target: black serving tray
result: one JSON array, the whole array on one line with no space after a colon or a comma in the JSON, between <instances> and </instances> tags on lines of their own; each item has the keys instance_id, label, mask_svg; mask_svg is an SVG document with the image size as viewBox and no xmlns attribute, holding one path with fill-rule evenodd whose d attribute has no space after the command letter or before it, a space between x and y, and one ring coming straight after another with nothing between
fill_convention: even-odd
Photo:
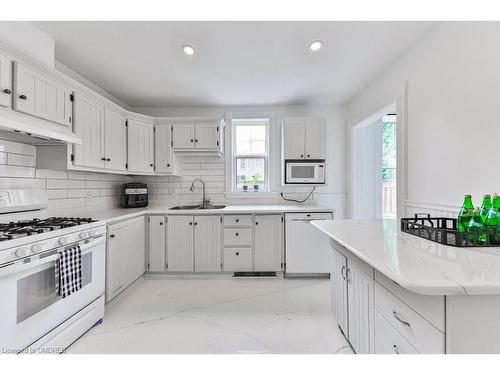
<instances>
[{"instance_id":1,"label":"black serving tray","mask_svg":"<svg viewBox=\"0 0 500 375\"><path fill-rule=\"evenodd\" d=\"M460 247L500 247L500 242L493 240L500 237L500 231L462 232L457 231L457 219L442 217L432 217L428 214L415 214L414 218L401 218L401 231L407 233L432 241L445 245Z\"/></svg>"}]
</instances>

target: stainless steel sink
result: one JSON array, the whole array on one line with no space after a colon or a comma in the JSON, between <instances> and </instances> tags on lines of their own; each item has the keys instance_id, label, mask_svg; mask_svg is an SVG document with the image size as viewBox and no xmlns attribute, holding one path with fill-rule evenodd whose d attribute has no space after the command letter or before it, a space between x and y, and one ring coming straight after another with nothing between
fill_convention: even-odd
<instances>
[{"instance_id":1,"label":"stainless steel sink","mask_svg":"<svg viewBox=\"0 0 500 375\"><path fill-rule=\"evenodd\" d=\"M204 207L200 205L185 205L183 206L175 206L168 209L171 210L193 210L212 209L221 209L227 207L224 205L212 205L204 206Z\"/></svg>"}]
</instances>

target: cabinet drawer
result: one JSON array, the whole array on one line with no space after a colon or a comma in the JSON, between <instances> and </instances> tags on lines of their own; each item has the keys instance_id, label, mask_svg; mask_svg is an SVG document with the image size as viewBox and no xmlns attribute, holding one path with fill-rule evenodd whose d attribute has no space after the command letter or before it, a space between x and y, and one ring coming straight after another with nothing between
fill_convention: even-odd
<instances>
[{"instance_id":1,"label":"cabinet drawer","mask_svg":"<svg viewBox=\"0 0 500 375\"><path fill-rule=\"evenodd\" d=\"M252 229L248 228L244 229L244 228L239 229L237 228L224 228L224 246L252 246Z\"/></svg>"},{"instance_id":2,"label":"cabinet drawer","mask_svg":"<svg viewBox=\"0 0 500 375\"><path fill-rule=\"evenodd\" d=\"M379 284L375 282L375 308L419 353L444 353L445 338L443 333L422 317L416 312L392 294Z\"/></svg>"},{"instance_id":3,"label":"cabinet drawer","mask_svg":"<svg viewBox=\"0 0 500 375\"><path fill-rule=\"evenodd\" d=\"M418 354L418 352L393 328L381 314L375 311L375 354Z\"/></svg>"},{"instance_id":4,"label":"cabinet drawer","mask_svg":"<svg viewBox=\"0 0 500 375\"><path fill-rule=\"evenodd\" d=\"M445 304L443 296L433 296L418 294L410 291L400 286L376 270L375 275L375 279L394 295L409 306L427 320L442 331L445 332Z\"/></svg>"},{"instance_id":5,"label":"cabinet drawer","mask_svg":"<svg viewBox=\"0 0 500 375\"><path fill-rule=\"evenodd\" d=\"M239 226L237 227L244 226L251 226L252 224L252 216L250 215L224 215L223 218L223 222L224 226Z\"/></svg>"},{"instance_id":6,"label":"cabinet drawer","mask_svg":"<svg viewBox=\"0 0 500 375\"><path fill-rule=\"evenodd\" d=\"M223 264L224 271L237 272L252 271L252 255L251 248L224 248L224 259Z\"/></svg>"}]
</instances>

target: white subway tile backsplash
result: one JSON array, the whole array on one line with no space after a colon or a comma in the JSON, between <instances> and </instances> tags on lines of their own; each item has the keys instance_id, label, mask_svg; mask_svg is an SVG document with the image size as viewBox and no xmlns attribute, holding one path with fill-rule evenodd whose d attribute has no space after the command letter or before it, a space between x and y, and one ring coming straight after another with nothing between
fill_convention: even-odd
<instances>
[{"instance_id":1,"label":"white subway tile backsplash","mask_svg":"<svg viewBox=\"0 0 500 375\"><path fill-rule=\"evenodd\" d=\"M37 169L36 172L36 177L38 178L53 179L67 179L68 177L68 173L64 171L60 171L43 169Z\"/></svg>"},{"instance_id":2,"label":"white subway tile backsplash","mask_svg":"<svg viewBox=\"0 0 500 375\"><path fill-rule=\"evenodd\" d=\"M5 152L0 152L0 164L7 164L8 154Z\"/></svg>"},{"instance_id":3,"label":"white subway tile backsplash","mask_svg":"<svg viewBox=\"0 0 500 375\"><path fill-rule=\"evenodd\" d=\"M35 176L35 169L31 167L26 167L7 165L0 165L0 177L24 178L34 178Z\"/></svg>"},{"instance_id":4,"label":"white subway tile backsplash","mask_svg":"<svg viewBox=\"0 0 500 375\"><path fill-rule=\"evenodd\" d=\"M8 155L8 163L9 165L20 166L31 167L35 167L35 156L16 154L11 153L9 154Z\"/></svg>"},{"instance_id":5,"label":"white subway tile backsplash","mask_svg":"<svg viewBox=\"0 0 500 375\"><path fill-rule=\"evenodd\" d=\"M36 155L36 150L35 146L20 143L3 140L0 140L0 150L1 152L12 153L34 156Z\"/></svg>"}]
</instances>

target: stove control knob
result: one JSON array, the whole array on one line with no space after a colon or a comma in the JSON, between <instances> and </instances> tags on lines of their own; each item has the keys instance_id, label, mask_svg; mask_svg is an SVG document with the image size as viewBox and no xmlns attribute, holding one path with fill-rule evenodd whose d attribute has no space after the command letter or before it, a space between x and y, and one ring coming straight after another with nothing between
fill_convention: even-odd
<instances>
[{"instance_id":1,"label":"stove control knob","mask_svg":"<svg viewBox=\"0 0 500 375\"><path fill-rule=\"evenodd\" d=\"M96 235L96 233L94 229L90 229L92 230L89 230L88 234L91 238L92 237Z\"/></svg>"},{"instance_id":2,"label":"stove control knob","mask_svg":"<svg viewBox=\"0 0 500 375\"><path fill-rule=\"evenodd\" d=\"M84 232L80 232L79 236L80 236L81 239L85 239L88 238L89 234L90 233Z\"/></svg>"},{"instance_id":3,"label":"stove control knob","mask_svg":"<svg viewBox=\"0 0 500 375\"><path fill-rule=\"evenodd\" d=\"M67 244L68 240L67 237L60 237L58 241L60 245L64 245Z\"/></svg>"},{"instance_id":4,"label":"stove control knob","mask_svg":"<svg viewBox=\"0 0 500 375\"><path fill-rule=\"evenodd\" d=\"M42 250L42 246L39 244L33 244L31 247L31 252L35 254L41 251Z\"/></svg>"},{"instance_id":5,"label":"stove control knob","mask_svg":"<svg viewBox=\"0 0 500 375\"><path fill-rule=\"evenodd\" d=\"M25 257L27 254L27 250L29 249L22 247L17 249L16 249L15 253L16 257L21 258L21 257Z\"/></svg>"}]
</instances>

